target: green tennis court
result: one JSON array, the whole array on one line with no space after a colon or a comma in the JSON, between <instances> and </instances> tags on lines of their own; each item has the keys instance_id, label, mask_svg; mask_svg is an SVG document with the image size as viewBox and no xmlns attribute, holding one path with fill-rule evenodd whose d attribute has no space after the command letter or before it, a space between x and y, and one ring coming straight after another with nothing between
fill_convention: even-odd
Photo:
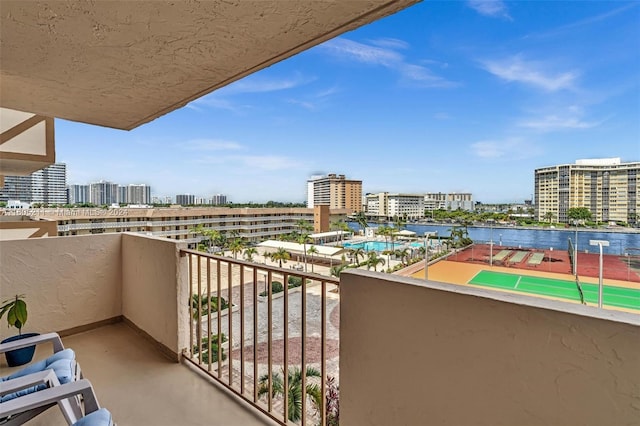
<instances>
[{"instance_id":1,"label":"green tennis court","mask_svg":"<svg viewBox=\"0 0 640 426\"><path fill-rule=\"evenodd\" d=\"M496 272L483 270L474 276L467 284L503 289L531 294L548 296L571 300L580 301L580 296L575 281L559 280L547 278ZM629 309L640 310L640 290L614 286L605 285L603 287L603 305L615 306ZM598 304L598 284L581 283L585 301L591 303Z\"/></svg>"}]
</instances>

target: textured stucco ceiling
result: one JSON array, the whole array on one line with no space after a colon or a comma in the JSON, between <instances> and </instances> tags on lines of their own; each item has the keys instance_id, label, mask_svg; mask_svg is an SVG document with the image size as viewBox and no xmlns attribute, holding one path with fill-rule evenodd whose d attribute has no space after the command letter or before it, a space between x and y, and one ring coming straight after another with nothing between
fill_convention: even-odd
<instances>
[{"instance_id":1,"label":"textured stucco ceiling","mask_svg":"<svg viewBox=\"0 0 640 426\"><path fill-rule=\"evenodd\" d=\"M286 0L170 1L25 1L1 0L0 5L0 106L18 110L122 129L131 129L182 106L192 100L254 72L345 32L407 7L418 0L350 0L334 1L312 0Z\"/></svg>"}]
</instances>

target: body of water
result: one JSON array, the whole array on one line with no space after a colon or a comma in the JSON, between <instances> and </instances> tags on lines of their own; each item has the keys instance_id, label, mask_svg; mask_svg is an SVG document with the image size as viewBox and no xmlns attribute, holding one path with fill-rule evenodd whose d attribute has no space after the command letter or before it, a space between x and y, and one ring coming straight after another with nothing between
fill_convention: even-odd
<instances>
[{"instance_id":1,"label":"body of water","mask_svg":"<svg viewBox=\"0 0 640 426\"><path fill-rule=\"evenodd\" d=\"M345 242L343 247L354 249L362 248L366 251L383 251L388 249L393 250L402 247L406 243L402 243L394 242L395 243L380 241L367 241L365 242L361 242L355 243ZM411 247L417 248L423 246L423 243L410 243Z\"/></svg>"},{"instance_id":2,"label":"body of water","mask_svg":"<svg viewBox=\"0 0 640 426\"><path fill-rule=\"evenodd\" d=\"M575 228L555 229L548 230L508 228L468 227L469 236L475 243L487 243L493 239L494 244L513 247L527 247L544 249L567 250L569 237L575 244L576 236ZM586 249L590 252L599 252L599 247L589 245L590 240L604 240L609 242L609 247L603 247L603 252L607 254L623 254L640 255L640 233L606 232L582 229L577 232L578 250L583 253ZM453 225L436 225L406 224L405 229L416 232L418 237L423 236L425 232L437 232L439 236L448 237ZM350 228L358 232L361 228L357 223L349 222ZM370 227L377 227L381 224L370 223ZM634 248L639 250L629 250Z\"/></svg>"}]
</instances>

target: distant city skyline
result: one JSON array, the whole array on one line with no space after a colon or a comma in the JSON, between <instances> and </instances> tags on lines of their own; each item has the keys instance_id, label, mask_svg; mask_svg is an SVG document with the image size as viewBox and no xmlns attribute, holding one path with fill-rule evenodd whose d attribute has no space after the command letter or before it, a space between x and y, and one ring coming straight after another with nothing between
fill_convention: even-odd
<instances>
[{"instance_id":1,"label":"distant city skyline","mask_svg":"<svg viewBox=\"0 0 640 426\"><path fill-rule=\"evenodd\" d=\"M57 161L68 163L68 183L114 180L149 184L157 197L188 193L207 196L224 192L232 202L305 202L307 179L320 172L342 174L363 181L363 193L393 192L420 193L436 191L470 193L482 203L520 202L534 193L534 169L589 158L620 157L624 163L640 160L640 102L640 50L634 40L640 39L640 5L636 2L492 2L489 8L482 2L433 2L423 3L329 41L221 89L130 132L56 120Z\"/></svg>"}]
</instances>

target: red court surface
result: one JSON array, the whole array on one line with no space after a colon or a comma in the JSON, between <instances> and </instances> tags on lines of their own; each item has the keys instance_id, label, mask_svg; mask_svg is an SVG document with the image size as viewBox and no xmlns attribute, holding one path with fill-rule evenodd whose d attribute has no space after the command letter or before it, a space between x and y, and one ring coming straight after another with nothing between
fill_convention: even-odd
<instances>
[{"instance_id":1,"label":"red court surface","mask_svg":"<svg viewBox=\"0 0 640 426\"><path fill-rule=\"evenodd\" d=\"M567 250L549 250L520 247L502 246L494 245L492 251L488 244L474 244L473 246L450 256L447 260L488 265L493 255L493 266L568 274L572 274L572 266ZM632 256L610 255L604 254L603 259L603 278L635 282L640 282L640 255ZM599 277L599 253L591 253L579 252L577 257L578 275L590 277Z\"/></svg>"}]
</instances>

